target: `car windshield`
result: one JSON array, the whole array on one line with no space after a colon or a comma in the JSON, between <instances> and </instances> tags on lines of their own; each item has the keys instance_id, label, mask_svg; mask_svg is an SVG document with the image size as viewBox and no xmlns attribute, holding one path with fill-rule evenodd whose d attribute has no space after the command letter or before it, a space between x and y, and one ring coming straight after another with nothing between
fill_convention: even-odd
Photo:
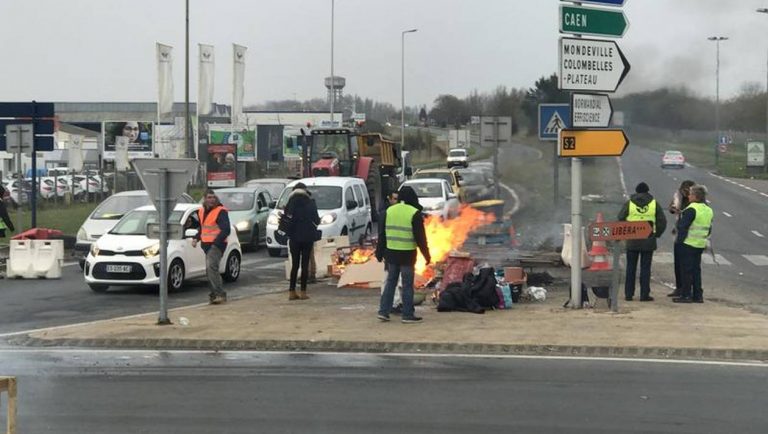
<instances>
[{"instance_id":1,"label":"car windshield","mask_svg":"<svg viewBox=\"0 0 768 434\"><path fill-rule=\"evenodd\" d=\"M460 150L451 150L449 154L449 156L454 157L461 157L466 156L466 151L462 149Z\"/></svg>"},{"instance_id":2,"label":"car windshield","mask_svg":"<svg viewBox=\"0 0 768 434\"><path fill-rule=\"evenodd\" d=\"M349 136L346 134L318 134L313 136L313 145L311 148L311 161L316 161L320 159L325 155L331 155L337 158L341 161L346 161L351 159L349 152Z\"/></svg>"},{"instance_id":3,"label":"car windshield","mask_svg":"<svg viewBox=\"0 0 768 434\"><path fill-rule=\"evenodd\" d=\"M248 187L256 187L261 188L265 190L269 193L271 197L279 197L286 185L286 183L278 182L262 182L258 180L248 181L245 185Z\"/></svg>"},{"instance_id":4,"label":"car windshield","mask_svg":"<svg viewBox=\"0 0 768 434\"><path fill-rule=\"evenodd\" d=\"M481 185L485 183L485 176L481 172L473 171L460 171L462 185Z\"/></svg>"},{"instance_id":5,"label":"car windshield","mask_svg":"<svg viewBox=\"0 0 768 434\"><path fill-rule=\"evenodd\" d=\"M435 179L441 179L446 181L452 184L452 174L449 172L431 172L427 173L422 172L414 174L414 179L424 179L428 178Z\"/></svg>"},{"instance_id":6,"label":"car windshield","mask_svg":"<svg viewBox=\"0 0 768 434\"><path fill-rule=\"evenodd\" d=\"M139 207L152 204L148 195L131 195L129 196L113 196L107 199L99 205L93 213L90 219L105 220L117 220L124 216L127 212L135 209Z\"/></svg>"},{"instance_id":7,"label":"car windshield","mask_svg":"<svg viewBox=\"0 0 768 434\"><path fill-rule=\"evenodd\" d=\"M404 184L413 188L419 198L434 198L443 196L443 192L442 185L436 182L425 182L421 183L410 183Z\"/></svg>"},{"instance_id":8,"label":"car windshield","mask_svg":"<svg viewBox=\"0 0 768 434\"><path fill-rule=\"evenodd\" d=\"M681 152L677 151L667 151L666 154L666 156L673 157L681 156L682 154Z\"/></svg>"},{"instance_id":9,"label":"car windshield","mask_svg":"<svg viewBox=\"0 0 768 434\"><path fill-rule=\"evenodd\" d=\"M158 213L154 210L136 210L125 215L109 233L117 235L144 235L146 232L146 227L148 223L158 223ZM172 211L168 221L172 223L179 223L183 215L183 211Z\"/></svg>"},{"instance_id":10,"label":"car windshield","mask_svg":"<svg viewBox=\"0 0 768 434\"><path fill-rule=\"evenodd\" d=\"M342 200L342 188L335 186L308 186L308 190L316 204L318 210L329 210L341 208ZM284 209L288 201L292 189L286 189L283 193L277 205L277 209Z\"/></svg>"},{"instance_id":11,"label":"car windshield","mask_svg":"<svg viewBox=\"0 0 768 434\"><path fill-rule=\"evenodd\" d=\"M249 210L253 208L254 198L254 192L219 192L217 195L224 207L231 211L238 211Z\"/></svg>"}]
</instances>

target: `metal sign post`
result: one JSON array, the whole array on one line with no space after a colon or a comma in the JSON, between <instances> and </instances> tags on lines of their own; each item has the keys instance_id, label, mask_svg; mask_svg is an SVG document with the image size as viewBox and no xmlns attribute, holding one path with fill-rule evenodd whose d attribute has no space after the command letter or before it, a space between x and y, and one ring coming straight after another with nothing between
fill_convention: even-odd
<instances>
[{"instance_id":1,"label":"metal sign post","mask_svg":"<svg viewBox=\"0 0 768 434\"><path fill-rule=\"evenodd\" d=\"M157 325L164 325L171 324L168 314L167 300L168 296L168 262L167 247L169 235L169 217L180 195L185 192L187 186L196 172L199 164L197 160L191 159L133 159L131 163L159 213L160 238L159 261L160 310Z\"/></svg>"}]
</instances>

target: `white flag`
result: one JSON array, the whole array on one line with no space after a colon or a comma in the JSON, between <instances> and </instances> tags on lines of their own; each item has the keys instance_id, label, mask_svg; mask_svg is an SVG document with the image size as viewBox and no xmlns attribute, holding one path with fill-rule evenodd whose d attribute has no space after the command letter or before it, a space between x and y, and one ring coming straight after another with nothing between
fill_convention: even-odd
<instances>
[{"instance_id":1,"label":"white flag","mask_svg":"<svg viewBox=\"0 0 768 434\"><path fill-rule=\"evenodd\" d=\"M199 62L198 99L197 110L199 115L206 115L210 113L213 102L214 80L214 66L215 62L214 49L212 45L199 44Z\"/></svg>"},{"instance_id":2,"label":"white flag","mask_svg":"<svg viewBox=\"0 0 768 434\"><path fill-rule=\"evenodd\" d=\"M243 108L244 90L245 56L248 47L233 44L233 93L232 106L231 121L233 125L237 125L241 113Z\"/></svg>"},{"instance_id":3,"label":"white flag","mask_svg":"<svg viewBox=\"0 0 768 434\"><path fill-rule=\"evenodd\" d=\"M158 116L165 114L169 114L172 112L174 97L174 92L172 72L172 47L158 43L156 44L157 50L158 84Z\"/></svg>"},{"instance_id":4,"label":"white flag","mask_svg":"<svg viewBox=\"0 0 768 434\"><path fill-rule=\"evenodd\" d=\"M71 135L70 140L68 154L68 167L76 172L82 171L83 165L82 145L83 139L83 135Z\"/></svg>"}]
</instances>

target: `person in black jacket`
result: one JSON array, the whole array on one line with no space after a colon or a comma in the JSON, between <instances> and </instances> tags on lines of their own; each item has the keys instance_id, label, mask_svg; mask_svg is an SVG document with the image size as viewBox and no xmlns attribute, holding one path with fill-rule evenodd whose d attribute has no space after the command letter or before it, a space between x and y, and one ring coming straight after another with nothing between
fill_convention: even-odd
<instances>
[{"instance_id":1,"label":"person in black jacket","mask_svg":"<svg viewBox=\"0 0 768 434\"><path fill-rule=\"evenodd\" d=\"M7 211L5 203L6 197L6 191L4 187L0 184L0 238L4 238L6 236L5 232L7 228L12 232L16 230Z\"/></svg>"},{"instance_id":2,"label":"person in black jacket","mask_svg":"<svg viewBox=\"0 0 768 434\"><path fill-rule=\"evenodd\" d=\"M636 274L638 259L640 260L640 301L645 302L654 301L650 294L650 288L651 268L653 253L657 248L656 238L660 237L666 229L667 224L663 209L649 192L649 187L646 183L642 182L636 186L636 191L623 206L618 216L618 221L649 221L653 228L653 234L648 239L630 240L626 241L626 251L627 259L625 289L625 300L630 301L634 298Z\"/></svg>"},{"instance_id":3,"label":"person in black jacket","mask_svg":"<svg viewBox=\"0 0 768 434\"><path fill-rule=\"evenodd\" d=\"M310 258L314 244L317 239L317 229L320 219L316 205L308 193L306 185L298 182L294 187L284 211L283 218L286 219L285 230L288 238L292 264L290 275L289 300L305 300L309 298L307 294L307 286ZM296 288L299 265L301 269L300 296L296 292Z\"/></svg>"},{"instance_id":4,"label":"person in black jacket","mask_svg":"<svg viewBox=\"0 0 768 434\"><path fill-rule=\"evenodd\" d=\"M402 276L402 323L418 323L423 319L415 315L413 302L414 292L415 266L417 259L417 247L421 252L428 265L431 261L424 225L422 210L415 192L411 187L403 186L399 193L399 203L389 207L379 223L379 237L376 253L376 257L379 262L385 259L388 270L386 284L380 300L379 310L377 318L382 321L388 321L398 280Z\"/></svg>"}]
</instances>

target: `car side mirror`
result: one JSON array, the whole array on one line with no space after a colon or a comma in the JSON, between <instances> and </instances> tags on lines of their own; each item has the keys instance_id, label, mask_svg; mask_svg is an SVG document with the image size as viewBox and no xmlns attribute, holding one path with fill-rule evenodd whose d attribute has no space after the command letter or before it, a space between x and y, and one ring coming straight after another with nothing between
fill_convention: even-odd
<instances>
[{"instance_id":1,"label":"car side mirror","mask_svg":"<svg viewBox=\"0 0 768 434\"><path fill-rule=\"evenodd\" d=\"M184 233L184 238L195 238L198 234L198 230L196 229L186 229Z\"/></svg>"},{"instance_id":2,"label":"car side mirror","mask_svg":"<svg viewBox=\"0 0 768 434\"><path fill-rule=\"evenodd\" d=\"M409 177L413 176L413 168L409 166L410 167L406 167L404 171L405 175L405 176Z\"/></svg>"},{"instance_id":3,"label":"car side mirror","mask_svg":"<svg viewBox=\"0 0 768 434\"><path fill-rule=\"evenodd\" d=\"M346 204L347 209L350 210L356 209L358 206L357 202L354 200L348 200Z\"/></svg>"},{"instance_id":4,"label":"car side mirror","mask_svg":"<svg viewBox=\"0 0 768 434\"><path fill-rule=\"evenodd\" d=\"M259 210L259 212L266 212L270 210L270 207L268 207L264 206L266 207L261 207Z\"/></svg>"},{"instance_id":5,"label":"car side mirror","mask_svg":"<svg viewBox=\"0 0 768 434\"><path fill-rule=\"evenodd\" d=\"M268 206L269 209L275 209L276 207L277 201L271 201Z\"/></svg>"}]
</instances>

